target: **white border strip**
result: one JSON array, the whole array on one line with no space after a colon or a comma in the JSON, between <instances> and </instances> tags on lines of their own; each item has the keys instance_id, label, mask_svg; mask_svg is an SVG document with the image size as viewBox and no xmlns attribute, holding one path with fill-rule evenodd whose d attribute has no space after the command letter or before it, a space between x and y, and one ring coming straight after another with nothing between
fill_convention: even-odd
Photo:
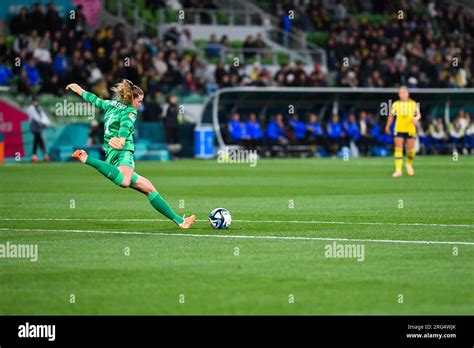
<instances>
[{"instance_id":1,"label":"white border strip","mask_svg":"<svg viewBox=\"0 0 474 348\"><path fill-rule=\"evenodd\" d=\"M431 227L452 227L459 228L457 227L474 228L474 224L447 224L425 223L403 223L381 222L355 222L333 221L320 221L290 220L286 221L282 220L233 220L233 222L244 223L273 223L296 224L325 224L348 225L357 225L404 226ZM131 219L107 218L0 218L0 221L99 221L122 222L164 222L169 220L165 219L129 218ZM196 220L199 222L204 222L208 220Z\"/></svg>"},{"instance_id":2,"label":"white border strip","mask_svg":"<svg viewBox=\"0 0 474 348\"><path fill-rule=\"evenodd\" d=\"M294 240L299 241L303 240L310 241L333 241L356 242L390 243L407 244L427 244L450 245L474 245L474 242L444 241L409 240L397 240L375 239L363 239L320 237L288 236L243 235L207 234L168 233L158 232L119 231L90 230L48 229L7 228L0 228L0 232L13 232L17 231L26 232L51 232L74 233L107 234L138 235L164 236L177 237L217 238L244 239L260 239L283 240Z\"/></svg>"}]
</instances>

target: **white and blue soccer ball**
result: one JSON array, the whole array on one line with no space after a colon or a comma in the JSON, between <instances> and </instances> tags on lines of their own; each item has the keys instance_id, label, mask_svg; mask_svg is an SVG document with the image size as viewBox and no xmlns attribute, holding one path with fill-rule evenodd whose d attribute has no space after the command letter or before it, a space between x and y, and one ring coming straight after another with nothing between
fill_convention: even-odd
<instances>
[{"instance_id":1,"label":"white and blue soccer ball","mask_svg":"<svg viewBox=\"0 0 474 348\"><path fill-rule=\"evenodd\" d=\"M210 224L213 229L224 229L228 228L231 224L232 220L231 216L228 210L224 208L216 208L210 213L209 220Z\"/></svg>"}]
</instances>

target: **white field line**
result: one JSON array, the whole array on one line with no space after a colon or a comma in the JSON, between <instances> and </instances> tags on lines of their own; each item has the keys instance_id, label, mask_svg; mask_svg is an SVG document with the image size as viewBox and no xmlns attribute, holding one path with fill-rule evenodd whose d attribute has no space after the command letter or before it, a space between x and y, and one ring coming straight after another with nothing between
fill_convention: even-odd
<instances>
[{"instance_id":1,"label":"white field line","mask_svg":"<svg viewBox=\"0 0 474 348\"><path fill-rule=\"evenodd\" d=\"M261 239L282 240L299 241L303 240L310 241L332 241L355 242L391 243L408 244L427 244L450 245L474 245L474 242L444 241L409 240L398 240L376 239L344 238L316 237L292 236L272 236L240 235L212 234L165 233L159 232L118 231L90 230L60 229L39 229L17 228L0 228L0 232L11 232L15 231L30 232L49 232L72 233L108 234L131 235L145 235L158 236L181 237L214 238L247 239Z\"/></svg>"},{"instance_id":2,"label":"white field line","mask_svg":"<svg viewBox=\"0 0 474 348\"><path fill-rule=\"evenodd\" d=\"M325 224L348 225L370 225L407 226L430 227L453 227L457 228L459 227L474 228L474 224L447 224L425 223L402 223L380 222L354 222L332 221L320 221L290 220L286 221L282 220L233 220L233 222L244 223L274 223L297 224ZM98 221L121 222L157 222L170 221L166 219L149 219L141 218L143 219L97 218L0 218L0 221ZM200 222L204 222L208 220L196 220Z\"/></svg>"}]
</instances>

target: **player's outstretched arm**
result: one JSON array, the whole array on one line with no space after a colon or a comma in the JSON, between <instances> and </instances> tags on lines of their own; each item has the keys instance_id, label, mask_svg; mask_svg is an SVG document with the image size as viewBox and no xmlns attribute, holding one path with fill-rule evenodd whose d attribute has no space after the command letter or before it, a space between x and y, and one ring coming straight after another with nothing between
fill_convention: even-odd
<instances>
[{"instance_id":1,"label":"player's outstretched arm","mask_svg":"<svg viewBox=\"0 0 474 348\"><path fill-rule=\"evenodd\" d=\"M86 101L93 104L97 107L101 108L102 110L107 111L107 110L109 106L109 102L102 99L101 99L94 94L86 91L76 83L73 83L66 86L66 90L71 90L80 96Z\"/></svg>"},{"instance_id":2,"label":"player's outstretched arm","mask_svg":"<svg viewBox=\"0 0 474 348\"><path fill-rule=\"evenodd\" d=\"M84 89L77 84L75 83L71 83L73 84L68 84L65 89L67 90L71 90L80 96L82 96L82 94L84 91Z\"/></svg>"},{"instance_id":3,"label":"player's outstretched arm","mask_svg":"<svg viewBox=\"0 0 474 348\"><path fill-rule=\"evenodd\" d=\"M389 135L391 135L391 130L390 130L394 117L391 113L388 117L388 118L385 129L385 133Z\"/></svg>"}]
</instances>

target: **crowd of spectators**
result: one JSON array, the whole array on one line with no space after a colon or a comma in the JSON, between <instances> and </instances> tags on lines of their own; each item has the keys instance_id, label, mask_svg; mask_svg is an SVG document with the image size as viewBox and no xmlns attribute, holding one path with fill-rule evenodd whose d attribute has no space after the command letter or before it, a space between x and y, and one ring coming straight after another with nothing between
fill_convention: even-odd
<instances>
[{"instance_id":1,"label":"crowd of spectators","mask_svg":"<svg viewBox=\"0 0 474 348\"><path fill-rule=\"evenodd\" d=\"M419 0L397 1L361 0L357 1L327 0L287 0L279 1L273 0L268 10L280 14L282 30L289 11L293 11L295 19L293 25L307 32L315 31L328 33L327 42L319 44L327 51L329 73L326 77L327 83L334 86L355 87L392 87L402 85L413 87L441 87L458 88L474 86L474 63L472 55L474 47L474 18L467 15L463 7L455 7L448 1ZM362 13L386 15L378 24L366 19L359 20L353 15Z\"/></svg>"},{"instance_id":2,"label":"crowd of spectators","mask_svg":"<svg viewBox=\"0 0 474 348\"><path fill-rule=\"evenodd\" d=\"M403 85L413 88L455 88L474 87L474 62L472 54L474 47L474 18L467 15L462 7L455 8L446 1L378 1L294 0L278 1L274 0L268 11L282 15L282 30L289 31L294 22L307 31L320 31L328 33L327 41L322 46L327 54L327 69L319 64L309 67L300 62L285 63L275 73L258 63L237 69L231 65L221 64L217 73L221 77L227 74L228 78L215 78L219 87L250 85L255 86L290 86L323 87L327 86L350 87L397 87ZM254 58L257 48L264 55L265 43L258 36L247 38L244 43L243 54L244 58ZM219 42L214 34L210 39L208 56L216 57L227 48L227 37ZM375 13L387 15L377 23L366 18L356 19L355 13ZM288 11L296 11L294 19L289 18Z\"/></svg>"},{"instance_id":3,"label":"crowd of spectators","mask_svg":"<svg viewBox=\"0 0 474 348\"><path fill-rule=\"evenodd\" d=\"M261 34L249 35L243 43L243 65L227 64L222 60L213 67L205 58L227 57L230 46L228 36L212 34L200 55L189 29L172 27L161 38L141 33L133 37L124 24L100 28L91 35L86 32L86 19L81 6L76 8L74 17L61 17L53 2L24 7L7 23L14 40L10 46L0 34L0 84L13 86L15 92L28 95L43 93L61 95L68 83L75 82L103 98L110 98L110 87L121 79L126 78L141 86L147 95L142 112L144 121L157 121L164 112L160 107L166 96L194 94L210 95L219 88L243 86L267 86L322 87L326 86L365 87L392 87L402 85L413 87L446 87L457 88L474 86L472 51L474 47L474 19L467 16L462 8L454 8L444 1L437 2L422 0L404 2L313 0L307 1L287 0L272 2L272 13L286 13L290 9L295 10L300 19L294 23L303 29L329 32L326 48L328 59L328 71L318 64L308 68L303 62L291 62L272 70L260 63L245 64L245 60L256 58L256 50L269 51ZM362 111L357 115L332 116L330 122L321 122L316 114L284 116L278 113L267 123L251 113L244 122L239 114L234 114L228 128L229 141L253 148L280 145L285 149L290 145L311 145L314 150L335 156L343 147L356 148L361 154L371 154L375 148L390 148L393 138L386 134L373 113ZM418 132L421 151L425 153L445 153L454 149L462 153L472 152L474 139L470 113L461 112L454 120L446 125L441 117L419 126ZM383 19L378 27L366 20L358 20L350 14L364 12L394 15L389 19ZM176 6L211 9L216 5L210 0L180 0ZM171 120L167 137L176 138ZM152 2L159 7L168 6L168 2ZM403 10L403 19L397 18L398 10Z\"/></svg>"},{"instance_id":4,"label":"crowd of spectators","mask_svg":"<svg viewBox=\"0 0 474 348\"><path fill-rule=\"evenodd\" d=\"M108 98L110 87L119 80L126 78L141 86L149 95L178 93L182 95L197 93L205 94L209 85L215 89L214 75L208 71L208 67L199 55L186 54L185 49L193 46L188 29L178 33L174 27L161 40L156 36L150 36L140 33L135 37L130 37L124 24L119 24L102 28L89 35L85 30L85 19L81 5L76 8L74 19L62 19L53 3L48 3L46 10L40 2L31 8L23 7L18 14L10 22L10 31L14 38L13 45L7 45L5 38L0 35L0 85L12 85L18 93L32 95L39 93L62 94L65 85L71 82L75 82L103 98Z\"/></svg>"},{"instance_id":5,"label":"crowd of spectators","mask_svg":"<svg viewBox=\"0 0 474 348\"><path fill-rule=\"evenodd\" d=\"M358 114L351 112L341 118L335 114L326 122L321 121L316 113L310 113L304 118L296 114L285 117L282 113L275 114L267 123L264 115L259 119L254 112L249 114L245 121L238 112L233 113L227 125L227 143L243 146L250 149L261 149L272 155L279 153L287 154L291 145L306 146L315 156L337 156L345 148L352 153L366 156L371 155L389 154L393 143L393 136L385 133L383 120L372 112L360 111ZM474 123L469 113L461 109L456 117L446 125L442 117L434 118L433 120L421 123L417 127L420 152L424 154L445 154L454 152L465 154L474 153Z\"/></svg>"},{"instance_id":6,"label":"crowd of spectators","mask_svg":"<svg viewBox=\"0 0 474 348\"><path fill-rule=\"evenodd\" d=\"M189 51L197 52L190 31L186 28L180 31L175 27L171 27L165 34L162 40L157 37L139 33L136 38L128 37L124 24L99 29L91 36L85 30L85 18L80 5L76 10L75 19L62 20L53 2L45 8L39 3L32 8L23 7L18 15L10 21L10 30L15 38L11 48L6 42L5 37L0 36L0 85L12 85L19 94L33 95L39 93L58 95L64 94L64 86L73 81L103 98L108 98L110 87L122 78L127 78L142 86L147 96L176 94L183 95L194 94L209 95L219 88L237 86L303 86L307 85L320 86L324 85L324 77L318 65L312 74L307 74L302 63L284 65L272 76L271 72L259 63L248 66L242 64L237 67L221 62L212 67L198 54L190 54ZM216 35L212 35L204 51L205 58L221 57L221 51L229 48L228 36L224 35L218 40ZM257 49L265 47L261 34L248 36L243 45L245 59L255 57Z\"/></svg>"},{"instance_id":7,"label":"crowd of spectators","mask_svg":"<svg viewBox=\"0 0 474 348\"><path fill-rule=\"evenodd\" d=\"M365 1L313 1L276 1L278 10L293 8L301 16L300 25L307 30L325 30L329 32L327 43L328 71L318 64L311 68L300 62L285 64L275 71L259 63L236 66L222 62L214 66L206 63L206 58L222 57L221 52L229 48L229 38L212 34L202 56L195 46L189 30L173 27L161 38L140 33L135 37L130 37L123 24L99 29L91 36L85 31L86 21L81 6L77 7L74 19L61 18L53 2L45 6L38 2L30 8L24 7L9 23L10 31L14 36L13 46L7 45L4 37L0 35L0 85L15 85L18 93L30 94L41 93L61 94L65 85L73 80L103 97L109 97L109 87L121 78L127 78L141 85L147 94L194 94L209 95L219 88L237 86L295 86L322 87L326 86L363 87L390 87L404 85L411 87L474 87L474 62L472 58L474 34L474 20L466 16L463 9L424 1L407 2L399 6L386 2L375 2L369 11L396 14L396 8L402 9L405 17L402 21L395 16L390 20L382 20L378 28L368 21L358 21L349 13L366 9ZM246 38L242 48L244 59L255 58L255 49L266 49L262 35ZM187 2L180 5L195 7L215 6L210 1ZM419 14L415 8L426 8L426 13Z\"/></svg>"},{"instance_id":8,"label":"crowd of spectators","mask_svg":"<svg viewBox=\"0 0 474 348\"><path fill-rule=\"evenodd\" d=\"M29 9L25 7L10 22L10 31L15 37L12 48L7 46L4 37L0 36L0 85L15 84L18 92L28 94L42 93L61 94L65 84L74 81L104 97L108 97L109 86L120 79L127 78L140 84L148 94L176 92L180 94L211 94L218 88L236 86L344 86L390 87L406 84L410 87L468 87L474 85L472 52L473 44L474 20L466 16L461 8L455 10L450 6L439 8L431 3L426 5L427 13L419 15L414 10L414 6L422 6L419 1L401 6L407 20L383 20L377 29L370 22L358 21L348 14L355 4L339 1L313 1L298 6L290 0L278 5L278 9L296 8L306 29L328 30L330 34L327 42L328 72L317 64L311 70L301 62L284 64L274 73L259 63L236 66L222 62L211 68L199 54L189 54L195 47L189 29L171 28L161 39L140 33L134 38L129 37L123 24L99 29L92 36L85 32L85 17L79 5L73 20L61 18L53 2L44 7L40 2ZM212 35L204 51L207 58L221 56L221 50L228 48L228 37ZM245 39L243 47L244 58L255 57L255 49L266 48L261 35ZM392 13L397 7L393 5L382 5L382 13ZM211 6L213 2L199 3L183 4L189 6Z\"/></svg>"}]
</instances>

